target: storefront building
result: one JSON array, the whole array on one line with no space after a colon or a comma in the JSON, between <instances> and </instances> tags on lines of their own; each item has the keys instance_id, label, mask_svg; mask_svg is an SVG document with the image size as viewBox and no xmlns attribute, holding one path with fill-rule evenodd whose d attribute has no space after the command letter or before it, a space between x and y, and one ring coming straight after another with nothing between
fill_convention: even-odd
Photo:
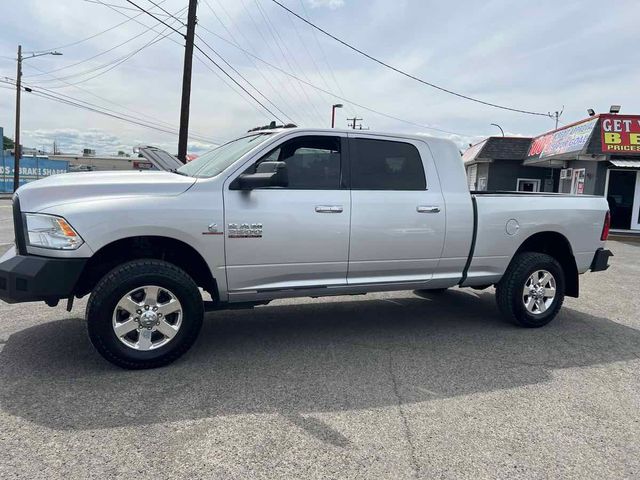
<instances>
[{"instance_id":1,"label":"storefront building","mask_svg":"<svg viewBox=\"0 0 640 480\"><path fill-rule=\"evenodd\" d=\"M513 186L509 190L549 191L579 195L584 194L606 196L610 208L612 229L623 230L640 230L640 115L599 114L530 139L528 147L521 161L521 167L528 170L518 170L517 174L506 170L498 172L503 178L499 181L490 179L493 172L488 171L487 190L495 190L490 185L500 183ZM474 165L489 164L496 161L483 152L486 142L510 144L513 139L497 137L492 137L468 149L463 156L470 184L474 173L470 168ZM476 178L484 170L476 166ZM529 180L520 176L524 174L530 175ZM539 174L527 173L538 170Z\"/></svg>"},{"instance_id":2,"label":"storefront building","mask_svg":"<svg viewBox=\"0 0 640 480\"><path fill-rule=\"evenodd\" d=\"M522 137L490 137L468 149L463 155L470 190L487 191L544 191L553 192L557 187L559 174L552 169L542 169L523 164L529 150L532 138Z\"/></svg>"}]
</instances>

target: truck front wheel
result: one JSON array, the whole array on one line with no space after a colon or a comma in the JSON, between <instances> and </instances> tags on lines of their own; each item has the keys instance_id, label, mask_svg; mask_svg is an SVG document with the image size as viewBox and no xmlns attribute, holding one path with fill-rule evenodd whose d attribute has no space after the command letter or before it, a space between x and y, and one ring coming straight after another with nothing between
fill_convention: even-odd
<instances>
[{"instance_id":1,"label":"truck front wheel","mask_svg":"<svg viewBox=\"0 0 640 480\"><path fill-rule=\"evenodd\" d=\"M559 263L552 257L542 253L527 252L516 255L496 288L496 301L501 312L507 319L520 326L533 328L543 326L550 322L557 314L561 307L564 300L565 284L564 273Z\"/></svg>"},{"instance_id":2,"label":"truck front wheel","mask_svg":"<svg viewBox=\"0 0 640 480\"><path fill-rule=\"evenodd\" d=\"M203 314L203 301L197 286L191 277L181 269L170 263L152 259L141 259L122 264L110 271L99 281L89 299L86 312L89 337L93 345L104 358L122 368L134 369L155 368L171 363L187 351L196 339L202 324Z\"/></svg>"}]
</instances>

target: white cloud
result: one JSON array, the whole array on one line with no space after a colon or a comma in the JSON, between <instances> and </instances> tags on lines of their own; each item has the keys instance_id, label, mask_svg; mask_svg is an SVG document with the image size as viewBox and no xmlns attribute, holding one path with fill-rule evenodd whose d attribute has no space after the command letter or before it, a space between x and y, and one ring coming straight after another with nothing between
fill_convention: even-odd
<instances>
[{"instance_id":1,"label":"white cloud","mask_svg":"<svg viewBox=\"0 0 640 480\"><path fill-rule=\"evenodd\" d=\"M72 128L55 128L53 129L45 129L25 130L22 132L24 140L22 143L27 146L31 146L41 148L44 146L47 151L51 151L53 147L53 142L55 141L59 150L65 153L80 153L85 148L95 149L97 152L107 154L114 154L121 149L127 153L131 152L132 146L124 144L117 135L112 134L96 128L89 128L85 130L81 130Z\"/></svg>"},{"instance_id":2,"label":"white cloud","mask_svg":"<svg viewBox=\"0 0 640 480\"><path fill-rule=\"evenodd\" d=\"M344 6L344 0L309 0L309 4L310 4L312 8L325 7L329 7L327 8L334 9L339 8Z\"/></svg>"}]
</instances>

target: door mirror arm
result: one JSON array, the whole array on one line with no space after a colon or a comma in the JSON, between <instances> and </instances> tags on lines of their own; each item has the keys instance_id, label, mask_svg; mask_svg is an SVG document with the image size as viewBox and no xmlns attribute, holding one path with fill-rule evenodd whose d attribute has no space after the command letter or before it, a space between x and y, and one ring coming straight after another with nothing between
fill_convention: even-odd
<instances>
[{"instance_id":1,"label":"door mirror arm","mask_svg":"<svg viewBox=\"0 0 640 480\"><path fill-rule=\"evenodd\" d=\"M236 178L230 185L230 190L245 190L247 191L260 188L275 187L288 187L288 181L287 168L285 162L263 162L257 166L255 173L245 173Z\"/></svg>"}]
</instances>

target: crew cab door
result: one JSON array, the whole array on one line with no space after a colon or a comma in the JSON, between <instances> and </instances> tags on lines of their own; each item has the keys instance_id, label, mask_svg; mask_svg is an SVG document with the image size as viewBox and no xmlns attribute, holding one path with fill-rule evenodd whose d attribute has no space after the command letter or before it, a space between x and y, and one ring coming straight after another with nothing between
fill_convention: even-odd
<instances>
[{"instance_id":1,"label":"crew cab door","mask_svg":"<svg viewBox=\"0 0 640 480\"><path fill-rule=\"evenodd\" d=\"M226 270L230 298L236 299L276 290L317 288L346 284L349 236L350 206L350 191L342 185L343 152L346 136L319 134L290 136L265 155L226 181L224 187ZM235 190L229 187L239 174L254 172L258 164L265 161L285 162L288 178L288 187L268 187L249 190Z\"/></svg>"},{"instance_id":2,"label":"crew cab door","mask_svg":"<svg viewBox=\"0 0 640 480\"><path fill-rule=\"evenodd\" d=\"M349 134L349 147L350 182L352 193L351 230L350 239L348 284L388 283L401 282L422 282L430 280L442 254L445 234L445 206L433 160L428 147L425 142L371 135Z\"/></svg>"}]
</instances>

